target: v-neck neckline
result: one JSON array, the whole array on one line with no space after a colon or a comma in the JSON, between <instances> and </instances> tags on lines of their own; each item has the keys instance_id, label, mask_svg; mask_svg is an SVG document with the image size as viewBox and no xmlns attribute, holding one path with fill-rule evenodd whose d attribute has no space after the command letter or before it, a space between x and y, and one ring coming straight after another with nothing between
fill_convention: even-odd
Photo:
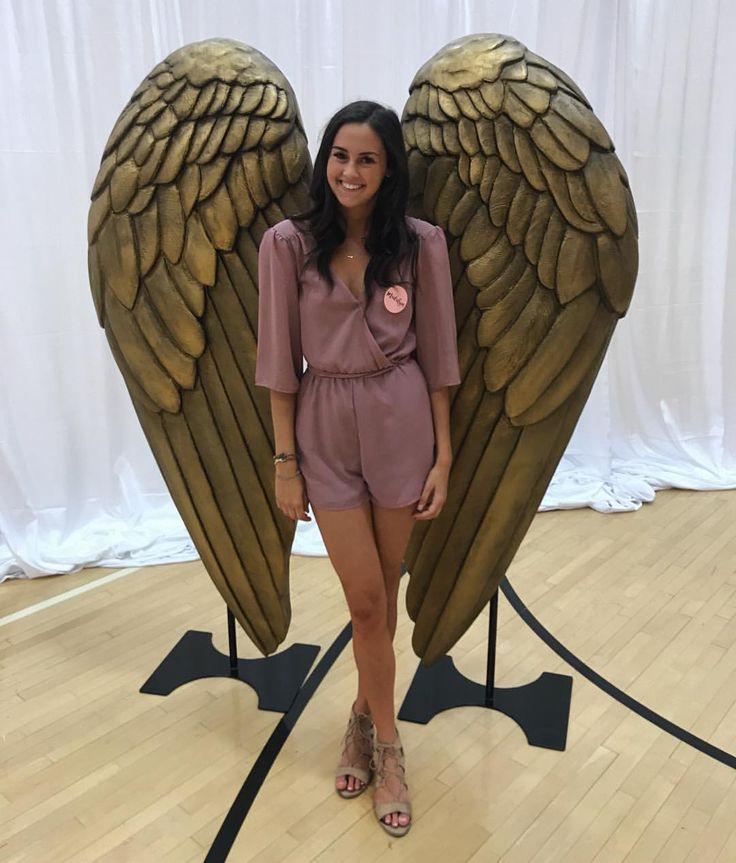
<instances>
[{"instance_id":1,"label":"v-neck neckline","mask_svg":"<svg viewBox=\"0 0 736 863\"><path fill-rule=\"evenodd\" d=\"M339 282L344 287L347 292L354 300L362 305L365 305L365 299L366 295L365 286L359 295L356 295L350 288L343 278L336 273L331 266L330 271L334 282ZM364 281L365 279L365 272L364 274Z\"/></svg>"}]
</instances>

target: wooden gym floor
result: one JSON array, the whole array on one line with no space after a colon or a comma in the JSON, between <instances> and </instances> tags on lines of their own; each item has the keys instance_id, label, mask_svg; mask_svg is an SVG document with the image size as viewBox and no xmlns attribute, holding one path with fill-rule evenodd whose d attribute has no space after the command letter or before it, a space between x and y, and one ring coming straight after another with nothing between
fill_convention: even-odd
<instances>
[{"instance_id":1,"label":"wooden gym floor","mask_svg":"<svg viewBox=\"0 0 736 863\"><path fill-rule=\"evenodd\" d=\"M252 689L224 678L189 683L166 698L139 694L138 688L186 629L212 630L216 646L227 651L224 607L199 562L139 569L111 581L109 569L0 585L0 855L2 863L55 863L201 861L280 715L258 711ZM736 770L657 728L571 669L500 598L497 686L513 686L531 681L544 671L572 674L574 682L567 750L563 753L530 747L516 724L498 712L465 708L441 714L426 726L401 723L415 810L415 826L406 838L393 840L372 820L370 793L348 802L332 793L333 766L356 683L351 646L342 651L295 725L241 828L227 861L411 861L577 863L736 860ZM538 515L508 575L512 586L539 621L572 652L617 687L671 721L729 753L736 754L736 492L702 493L669 490L638 512L605 516L585 509ZM289 641L314 643L326 650L348 621L344 601L327 559L293 558L292 577L294 615ZM458 667L474 680L484 680L487 614L482 615L452 653ZM411 625L402 607L397 642L399 698L403 697L417 664L410 648ZM63 600L9 623L7 616L56 595ZM257 656L243 635L240 656ZM95 589L63 596L84 584Z\"/></svg>"}]
</instances>

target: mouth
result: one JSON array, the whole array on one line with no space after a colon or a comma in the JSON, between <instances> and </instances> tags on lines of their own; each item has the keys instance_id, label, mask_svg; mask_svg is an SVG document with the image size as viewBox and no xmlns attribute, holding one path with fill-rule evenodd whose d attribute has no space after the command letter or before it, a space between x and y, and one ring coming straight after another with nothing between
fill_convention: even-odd
<instances>
[{"instance_id":1,"label":"mouth","mask_svg":"<svg viewBox=\"0 0 736 863\"><path fill-rule=\"evenodd\" d=\"M348 183L344 181L338 181L340 186L347 191L351 192L358 191L364 187L359 184L354 184Z\"/></svg>"}]
</instances>

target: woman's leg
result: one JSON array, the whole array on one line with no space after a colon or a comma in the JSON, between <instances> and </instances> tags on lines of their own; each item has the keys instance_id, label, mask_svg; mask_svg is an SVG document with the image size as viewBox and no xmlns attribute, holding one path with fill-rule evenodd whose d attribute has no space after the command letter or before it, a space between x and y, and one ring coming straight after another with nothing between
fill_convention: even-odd
<instances>
[{"instance_id":1,"label":"woman's leg","mask_svg":"<svg viewBox=\"0 0 736 863\"><path fill-rule=\"evenodd\" d=\"M415 509L414 505L398 509L387 509L373 504L373 525L387 593L387 621L392 643L396 632L398 591L401 574L401 568L410 534L415 523L413 516ZM398 799L406 801L407 797L398 778L395 774L389 777L384 787L376 790L374 797L377 803ZM408 815L395 812L383 818L385 822L395 827L407 825L411 819ZM377 739L382 742L391 742L395 739L394 734L384 739L377 728ZM386 764L390 768L395 766L389 757Z\"/></svg>"},{"instance_id":2,"label":"woman's leg","mask_svg":"<svg viewBox=\"0 0 736 863\"><path fill-rule=\"evenodd\" d=\"M365 702L373 717L378 739L384 742L394 741L396 733L394 700L395 662L392 642L396 626L397 598L401 563L413 522L411 515L414 506L389 510L365 504L359 508L337 511L315 509L315 515L329 555L343 586L353 623L353 646L359 677L359 699ZM385 787L377 790L377 801L402 798L401 784L392 778ZM403 826L409 822L408 816L395 814L386 817L387 822ZM346 777L337 787L352 789L360 785L353 777ZM356 702L356 709L365 712L364 704Z\"/></svg>"},{"instance_id":3,"label":"woman's leg","mask_svg":"<svg viewBox=\"0 0 736 863\"><path fill-rule=\"evenodd\" d=\"M387 624L387 600L382 568L375 538L370 504L366 503L357 508L333 511L312 507L332 564L340 579L346 598L353 627L353 648L360 681L377 729L380 733L393 735L395 726L394 696L395 663L392 643ZM361 785L353 776L338 781L337 787L352 790Z\"/></svg>"},{"instance_id":4,"label":"woman's leg","mask_svg":"<svg viewBox=\"0 0 736 863\"><path fill-rule=\"evenodd\" d=\"M387 619L390 637L394 640L397 623L397 603L401 569L409 537L414 524L413 513L415 509L414 504L398 509L389 509L373 504L372 508L374 533L386 589L387 603ZM367 713L368 705L359 675L359 687L356 699L356 710Z\"/></svg>"}]
</instances>

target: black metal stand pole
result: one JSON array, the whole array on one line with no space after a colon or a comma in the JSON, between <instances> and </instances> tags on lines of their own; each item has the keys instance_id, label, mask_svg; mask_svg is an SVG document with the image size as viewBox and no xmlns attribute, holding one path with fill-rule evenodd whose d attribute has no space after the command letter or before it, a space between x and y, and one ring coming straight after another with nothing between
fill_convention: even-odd
<instances>
[{"instance_id":1,"label":"black metal stand pole","mask_svg":"<svg viewBox=\"0 0 736 863\"><path fill-rule=\"evenodd\" d=\"M192 630L186 632L141 687L140 693L168 695L181 685L204 677L231 677L249 685L257 692L259 709L285 713L291 705L320 649L317 645L296 643L282 652L268 657L253 659L239 659L237 655L237 643L235 619L228 607L227 622L229 650L228 656L215 649L212 640L212 633Z\"/></svg>"},{"instance_id":2,"label":"black metal stand pole","mask_svg":"<svg viewBox=\"0 0 736 863\"><path fill-rule=\"evenodd\" d=\"M398 719L424 724L428 723L437 713L460 706L478 706L499 711L510 717L521 727L530 745L563 751L566 747L572 686L572 676L543 672L535 682L512 688L495 688L495 667L498 611L498 592L489 603L489 634L485 685L469 680L456 669L450 656L445 655L430 667L419 665L398 715Z\"/></svg>"},{"instance_id":3,"label":"black metal stand pole","mask_svg":"<svg viewBox=\"0 0 736 863\"><path fill-rule=\"evenodd\" d=\"M229 645L230 675L233 679L238 677L237 635L236 637L235 617L228 606L227 611L228 643Z\"/></svg>"},{"instance_id":4,"label":"black metal stand pole","mask_svg":"<svg viewBox=\"0 0 736 863\"><path fill-rule=\"evenodd\" d=\"M498 590L493 596L489 605L489 620L487 654L486 685L485 690L485 706L491 710L494 706L495 674L495 661L497 634L498 606Z\"/></svg>"}]
</instances>

